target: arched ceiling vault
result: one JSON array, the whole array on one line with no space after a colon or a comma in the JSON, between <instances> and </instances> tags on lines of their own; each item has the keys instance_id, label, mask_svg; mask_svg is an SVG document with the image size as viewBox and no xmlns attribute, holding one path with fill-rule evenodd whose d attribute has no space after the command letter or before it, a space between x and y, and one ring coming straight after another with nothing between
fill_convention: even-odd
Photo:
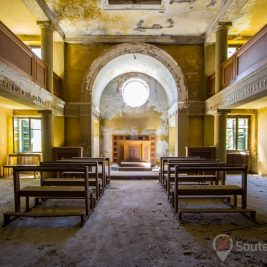
<instances>
[{"instance_id":1,"label":"arched ceiling vault","mask_svg":"<svg viewBox=\"0 0 267 267\"><path fill-rule=\"evenodd\" d=\"M108 62L99 72L94 82L92 90L92 102L95 107L99 109L101 97L104 90L110 81L122 74L136 72L145 74L153 78L160 83L165 92L167 97L168 109L176 103L178 99L176 83L172 75L166 66L156 59L151 56L143 54L135 53L129 53L117 57ZM154 88L149 88L152 90Z\"/></svg>"}]
</instances>

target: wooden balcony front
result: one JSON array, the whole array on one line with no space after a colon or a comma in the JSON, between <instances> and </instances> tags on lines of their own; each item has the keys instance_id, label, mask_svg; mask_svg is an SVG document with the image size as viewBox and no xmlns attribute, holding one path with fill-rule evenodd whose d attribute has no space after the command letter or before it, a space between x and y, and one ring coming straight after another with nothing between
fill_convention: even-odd
<instances>
[{"instance_id":1,"label":"wooden balcony front","mask_svg":"<svg viewBox=\"0 0 267 267\"><path fill-rule=\"evenodd\" d=\"M31 80L43 88L47 90L47 68L46 64L33 53L30 48L26 45L13 33L0 21L0 61L24 75ZM54 73L53 78L54 91L54 95L60 98L62 94L61 89L61 78Z\"/></svg>"},{"instance_id":2,"label":"wooden balcony front","mask_svg":"<svg viewBox=\"0 0 267 267\"><path fill-rule=\"evenodd\" d=\"M252 72L258 69L267 63L267 25L265 25L259 32L244 45L231 57L224 62L223 62L221 66L222 70L222 80L221 82L222 88L225 88L234 82L240 80ZM207 90L207 97L210 97L215 94L215 75L213 74L208 77Z\"/></svg>"}]
</instances>

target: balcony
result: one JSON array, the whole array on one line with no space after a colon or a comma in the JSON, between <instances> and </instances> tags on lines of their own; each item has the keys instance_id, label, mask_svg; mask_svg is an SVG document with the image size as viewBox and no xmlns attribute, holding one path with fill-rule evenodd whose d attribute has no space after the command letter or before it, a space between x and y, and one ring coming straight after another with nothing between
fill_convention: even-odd
<instances>
[{"instance_id":1,"label":"balcony","mask_svg":"<svg viewBox=\"0 0 267 267\"><path fill-rule=\"evenodd\" d=\"M35 55L28 46L27 46L15 35L0 21L0 60L5 64L18 72L43 88L47 90L47 77L46 79L47 71L47 67L44 62ZM61 78L55 73L53 75L53 92L56 97L61 98L62 94L61 84L62 84Z\"/></svg>"},{"instance_id":2,"label":"balcony","mask_svg":"<svg viewBox=\"0 0 267 267\"><path fill-rule=\"evenodd\" d=\"M259 32L244 45L231 57L222 63L221 67L222 71L222 79L221 84L223 89L226 88L234 83L242 80L246 76L267 64L267 25L265 25ZM208 77L207 93L207 97L212 97L215 93L215 75L213 74Z\"/></svg>"}]
</instances>

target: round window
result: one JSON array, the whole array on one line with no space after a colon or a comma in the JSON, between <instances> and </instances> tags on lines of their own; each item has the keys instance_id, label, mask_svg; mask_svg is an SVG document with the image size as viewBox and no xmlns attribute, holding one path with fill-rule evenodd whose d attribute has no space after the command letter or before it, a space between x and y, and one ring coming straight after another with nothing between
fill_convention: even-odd
<instances>
[{"instance_id":1,"label":"round window","mask_svg":"<svg viewBox=\"0 0 267 267\"><path fill-rule=\"evenodd\" d=\"M144 81L140 79L131 79L127 81L123 84L122 91L122 95L124 103L131 107L138 107L144 104L147 100L149 96L149 90L148 86L145 81Z\"/></svg>"}]
</instances>

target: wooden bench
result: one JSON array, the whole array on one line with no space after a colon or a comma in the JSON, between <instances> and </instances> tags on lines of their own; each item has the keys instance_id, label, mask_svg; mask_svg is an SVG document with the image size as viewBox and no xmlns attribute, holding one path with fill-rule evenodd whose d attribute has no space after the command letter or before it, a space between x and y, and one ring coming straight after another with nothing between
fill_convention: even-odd
<instances>
[{"instance_id":1,"label":"wooden bench","mask_svg":"<svg viewBox=\"0 0 267 267\"><path fill-rule=\"evenodd\" d=\"M7 176L13 173L13 168L17 166L25 166L23 165L30 166L35 166L40 164L41 158L41 154L35 153L12 153L7 156L7 164L2 167L3 169L3 176ZM34 172L34 177L36 177L36 172Z\"/></svg>"},{"instance_id":2,"label":"wooden bench","mask_svg":"<svg viewBox=\"0 0 267 267\"><path fill-rule=\"evenodd\" d=\"M96 162L91 162L87 161L85 162L75 161L71 161L59 160L61 161L47 162L41 162L40 165L42 166L65 167L71 166L80 167L88 167L88 182L89 188L95 192L95 199L97 203L103 191L102 179L99 178L98 163ZM41 185L46 186L80 186L84 184L84 176L83 172L71 171L66 169L62 172L58 172L57 174L52 177L45 177L41 174Z\"/></svg>"},{"instance_id":3,"label":"wooden bench","mask_svg":"<svg viewBox=\"0 0 267 267\"><path fill-rule=\"evenodd\" d=\"M179 161L181 160L168 160L167 165L167 171L163 173L163 178L164 186L167 191L167 192L169 198L171 185L172 181L174 184L175 176L175 166L177 165L186 166L190 165L191 166L196 166L200 165L204 166L215 165L220 166L225 164L214 160L212 160L194 159L196 160ZM180 175L180 182L201 183L206 182L218 184L219 178L220 178L216 173L194 172L190 171L182 175Z\"/></svg>"},{"instance_id":4,"label":"wooden bench","mask_svg":"<svg viewBox=\"0 0 267 267\"><path fill-rule=\"evenodd\" d=\"M71 163L76 163L85 164L89 162L94 162L97 164L98 168L98 176L101 180L101 184L102 188L101 189L103 193L104 191L107 186L108 182L107 183L106 167L106 160L103 158L76 158L76 157L71 159L57 160L57 162L61 162L70 164ZM64 172L64 177L79 177L79 174L77 173L70 173ZM90 171L90 168L89 169Z\"/></svg>"},{"instance_id":5,"label":"wooden bench","mask_svg":"<svg viewBox=\"0 0 267 267\"><path fill-rule=\"evenodd\" d=\"M168 170L168 166L167 166L169 161L173 160L183 162L187 162L202 161L206 161L208 160L204 158L194 157L161 157L161 164L159 176L160 176L160 182L166 189L166 175Z\"/></svg>"},{"instance_id":6,"label":"wooden bench","mask_svg":"<svg viewBox=\"0 0 267 267\"><path fill-rule=\"evenodd\" d=\"M88 167L72 166L66 166L62 167L56 166L33 166L29 167L25 166L18 167L14 167L13 179L14 181L14 195L15 211L6 212L4 215L4 222L3 226L5 226L15 219L19 217L47 217L70 216L79 216L81 219L81 227L89 217L93 209L92 207L93 203L92 196L93 196L92 192L89 188L88 183ZM20 189L20 173L27 171L37 171L42 174L45 172L60 172L65 171L78 171L83 173L84 182L83 186L27 186ZM51 206L48 210L39 211L36 207L32 209L30 207L30 202L29 200L31 197L39 199L39 198L50 199L84 199L84 206L81 211L65 210L61 210L57 212L51 210ZM25 197L26 201L26 210L21 212L21 197Z\"/></svg>"},{"instance_id":7,"label":"wooden bench","mask_svg":"<svg viewBox=\"0 0 267 267\"><path fill-rule=\"evenodd\" d=\"M247 209L247 166L234 166L230 165L220 166L181 166L177 165L175 168L175 182L173 190L174 194L174 200L173 202L175 211L178 215L179 219L182 219L182 213L208 213L212 212L217 213L242 213L249 214L254 220L256 215L255 210ZM238 172L241 176L241 186L237 185L230 185L226 184L218 185L180 185L179 182L180 177L183 173L189 171L202 171L229 172L233 171ZM178 206L178 198L181 196L191 196L195 197L201 196L205 197L214 196L218 196L233 197L234 201L233 205L229 208L205 209L201 208L189 209L184 208L180 210ZM241 207L237 209L237 196L241 196Z\"/></svg>"},{"instance_id":8,"label":"wooden bench","mask_svg":"<svg viewBox=\"0 0 267 267\"><path fill-rule=\"evenodd\" d=\"M107 157L74 157L71 159L86 161L97 161L99 164L101 168L100 167L99 173L100 173L102 178L105 179L105 186L109 185L110 183L110 159Z\"/></svg>"}]
</instances>

